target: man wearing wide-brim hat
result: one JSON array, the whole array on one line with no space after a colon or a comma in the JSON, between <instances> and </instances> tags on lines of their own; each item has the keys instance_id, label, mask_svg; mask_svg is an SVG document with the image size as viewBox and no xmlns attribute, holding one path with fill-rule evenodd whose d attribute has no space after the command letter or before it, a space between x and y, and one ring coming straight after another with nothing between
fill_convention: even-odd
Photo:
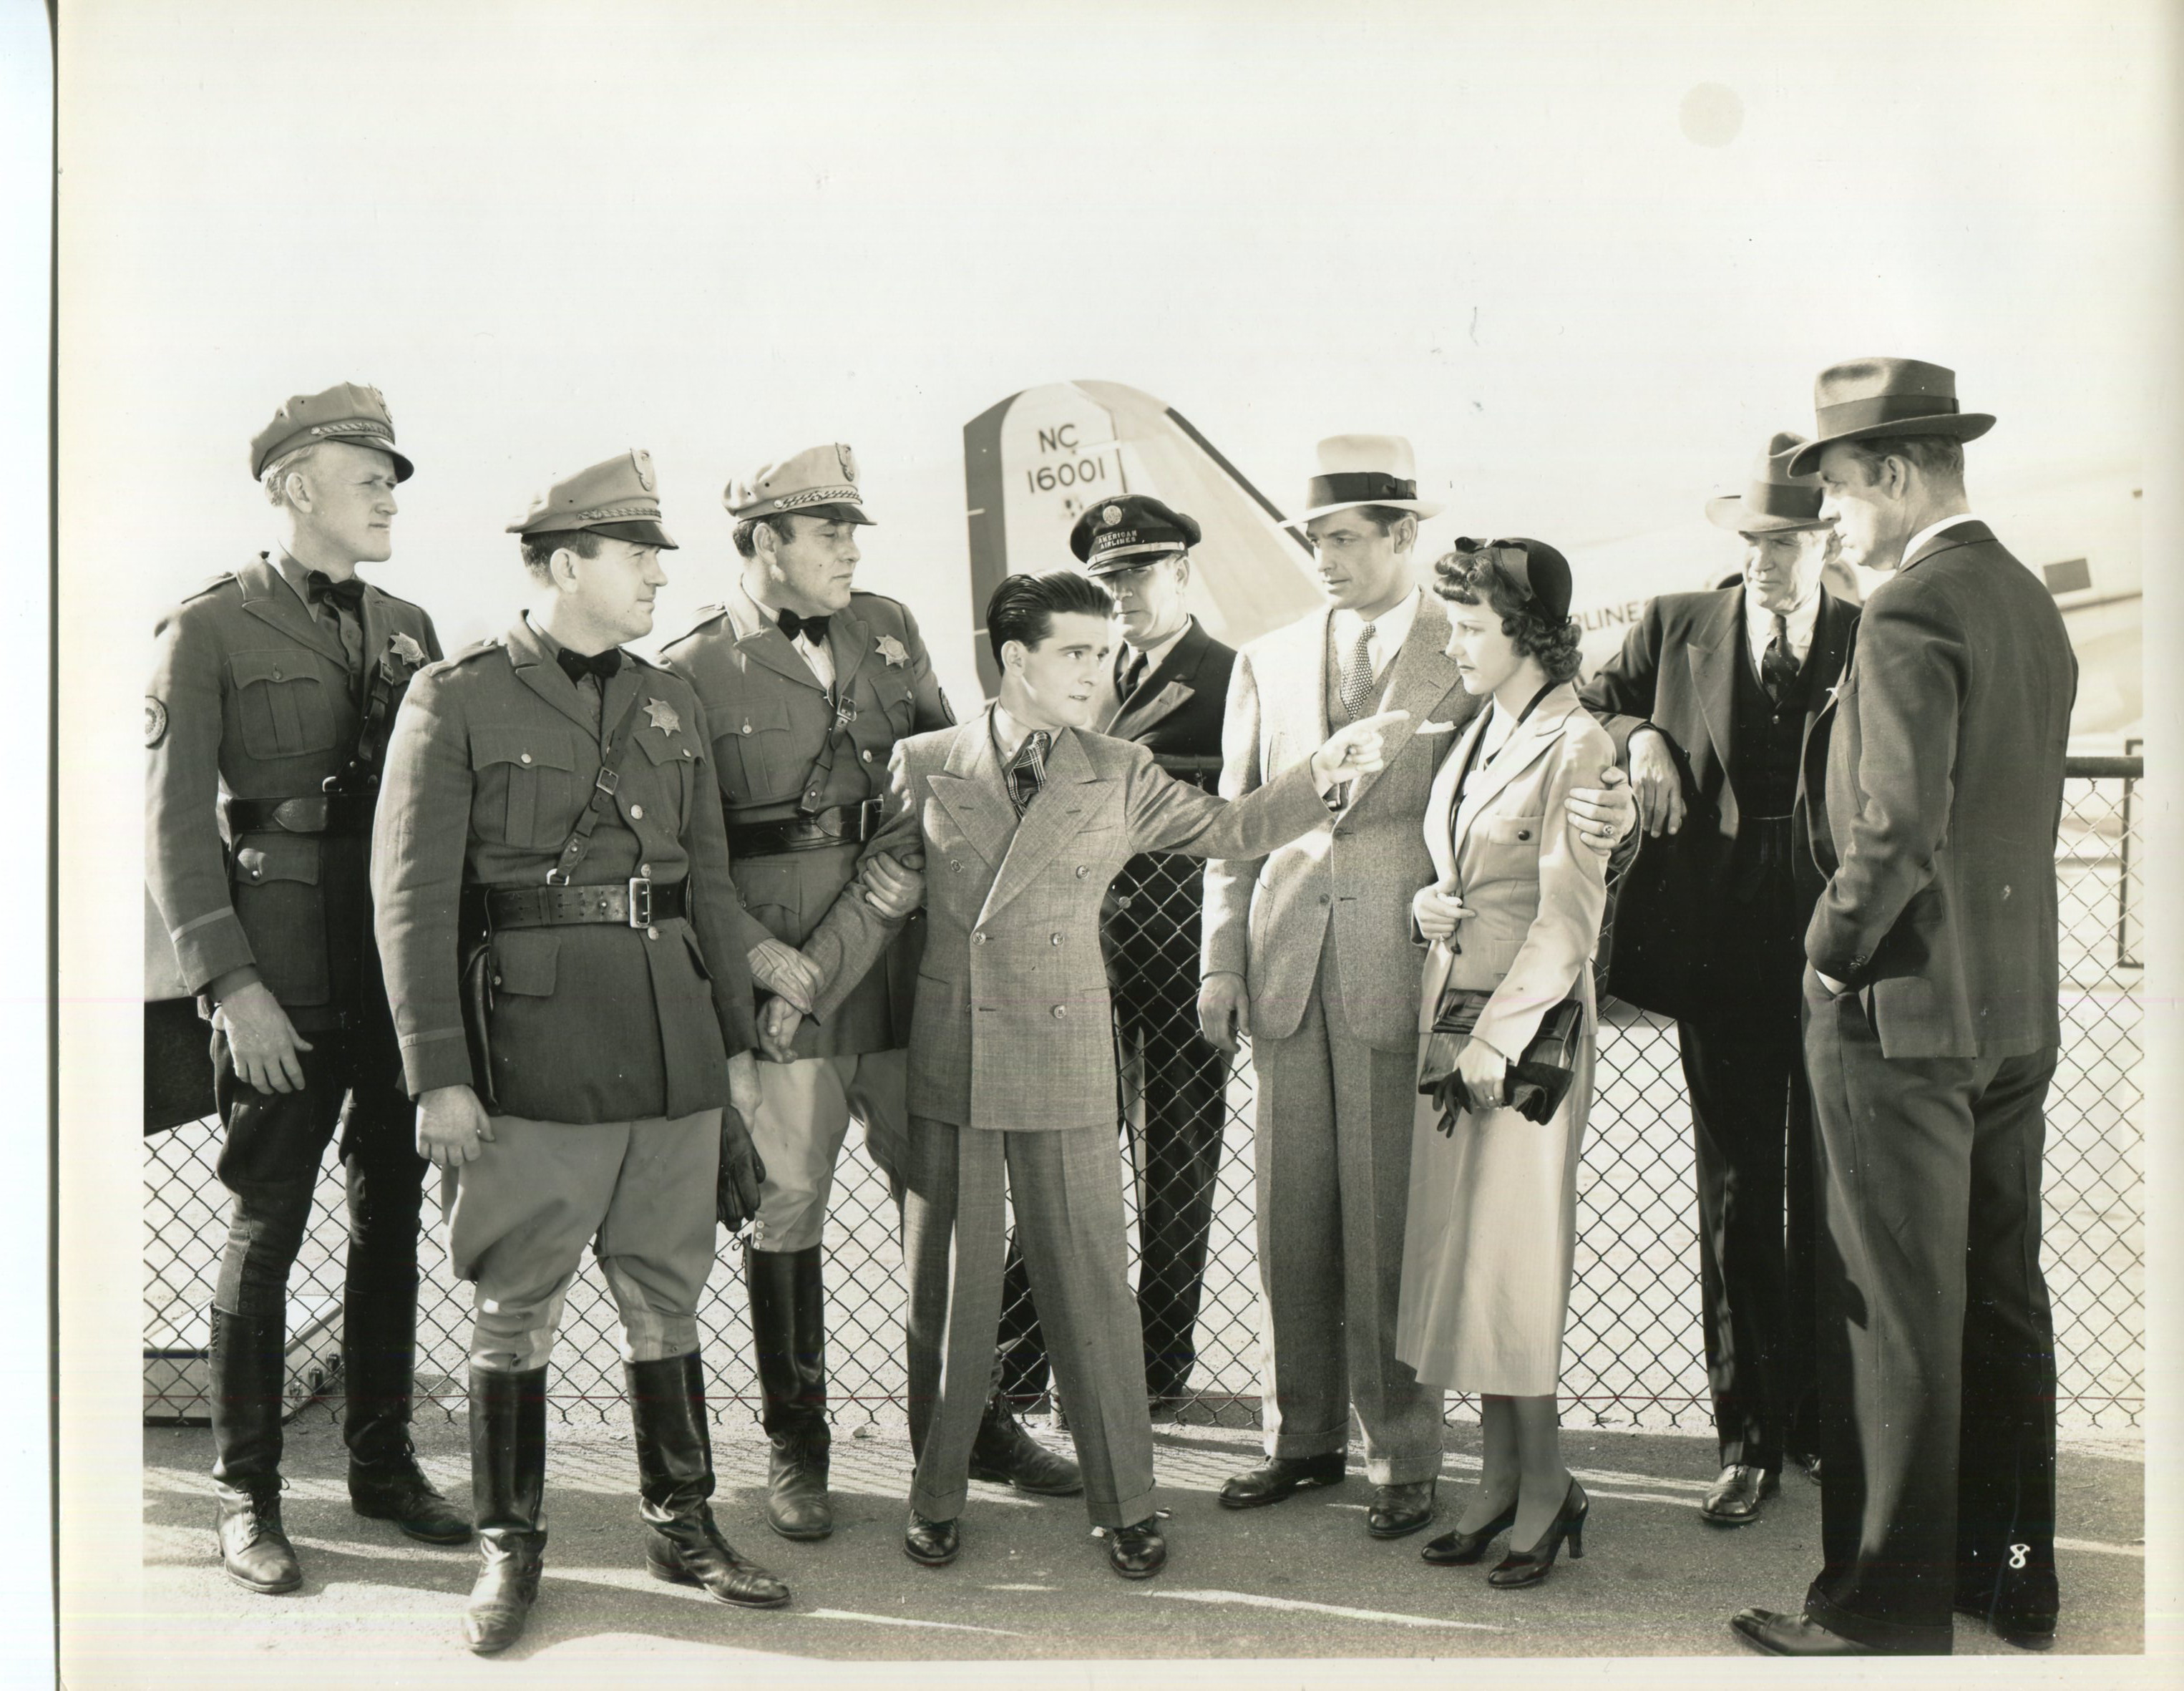
<instances>
[{"instance_id":1,"label":"man wearing wide-brim hat","mask_svg":"<svg viewBox=\"0 0 2184 1691\"><path fill-rule=\"evenodd\" d=\"M1709 1524L1735 1527L1758 1519L1787 1461L1818 1472L1813 1123L1798 1015L1803 935L1819 882L1800 868L1791 823L1802 743L1842 672L1859 613L1821 583L1836 546L1817 475L1791 476L1785 458L1804 438L1784 431L1765 443L1742 490L1707 502L1708 521L1741 538L1744 571L1733 586L1653 599L1616 653L1580 690L1628 757L1645 836L1617 899L1607 990L1618 997L1675 1019L1691 1116L1699 1216L1702 1331L1722 1467L1699 1507Z\"/></svg>"},{"instance_id":2,"label":"man wearing wide-brim hat","mask_svg":"<svg viewBox=\"0 0 2184 1691\"><path fill-rule=\"evenodd\" d=\"M210 1018L214 1096L224 1132L216 1172L234 1201L210 1315L209 1376L217 1541L225 1572L242 1586L268 1594L295 1590L303 1575L281 1516L287 1279L307 1231L325 1148L338 1125L349 1204L343 1326L343 1428L352 1506L429 1543L462 1543L471 1529L418 1469L410 1437L415 1355L418 1232L423 1178L372 940L368 851L387 729L418 667L441 656L431 617L357 572L390 556L397 486L412 473L378 389L348 383L289 399L251 443L249 468L278 514L279 541L193 593L159 620L156 663L146 699L148 883L186 985Z\"/></svg>"},{"instance_id":3,"label":"man wearing wide-brim hat","mask_svg":"<svg viewBox=\"0 0 2184 1691\"><path fill-rule=\"evenodd\" d=\"M1435 769L1475 707L1448 652L1449 617L1415 570L1417 527L1440 507L1419 498L1412 444L1398 435L1341 435L1323 441L1299 526L1310 540L1327 606L1239 652L1226 703L1222 794L1233 798L1276 779L1334 729L1383 709L1407 711L1414 729L1377 775L1355 782L1322 826L1265 857L1207 864L1200 1013L1206 1038L1233 1052L1248 1030L1256 1068L1258 1259L1265 1303L1267 1367L1262 1391L1267 1461L1228 1480L1218 1501L1231 1510L1266 1506L1345 1478L1351 1407L1362 1426L1373 1493L1364 1526L1376 1538L1405 1537L1431 1522L1443 1441L1441 1396L1395 1354L1414 1109L1421 949L1412 946L1410 899L1437 874L1422 827ZM1581 839L1605 854L1635 819L1627 789L1573 794Z\"/></svg>"},{"instance_id":4,"label":"man wearing wide-brim hat","mask_svg":"<svg viewBox=\"0 0 2184 1691\"><path fill-rule=\"evenodd\" d=\"M1953 1609L1985 1619L2008 1642L2036 1649L2056 1636L2054 1346L2039 1241L2044 1106L2059 1047L2056 850L2076 664L2053 595L1970 511L1963 479L1963 443L1985 434L1994 419L1960 409L1953 371L1918 360L1862 359L1830 367L1818 378L1816 437L1785 455L1791 476L1816 471L1847 562L1895 573L1867 599L1845 678L1807 737L1797 805L1801 844L1825 879L1805 935L1804 1042L1824 1155L1826 1229L1820 1285L1824 1565L1796 1615L1750 1608L1732 1623L1757 1648L1786 1655L1948 1654Z\"/></svg>"},{"instance_id":5,"label":"man wearing wide-brim hat","mask_svg":"<svg viewBox=\"0 0 2184 1691\"><path fill-rule=\"evenodd\" d=\"M470 1648L483 1655L505 1649L521 1634L543 1565L546 1374L567 1290L589 1246L618 1307L649 1573L741 1607L779 1607L786 1585L738 1554L717 1531L697 1306L714 1264L716 1216L734 1229L756 1204L760 1175L741 1116L756 1107L755 1005L701 705L684 679L622 649L650 631L668 535L649 454L625 453L553 483L513 524L532 601L509 630L421 673L393 734L372 861L377 929L421 1150L453 1175L447 1239L452 1268L475 1287L469 1385L473 1494L483 1556L464 1621Z\"/></svg>"}]
</instances>

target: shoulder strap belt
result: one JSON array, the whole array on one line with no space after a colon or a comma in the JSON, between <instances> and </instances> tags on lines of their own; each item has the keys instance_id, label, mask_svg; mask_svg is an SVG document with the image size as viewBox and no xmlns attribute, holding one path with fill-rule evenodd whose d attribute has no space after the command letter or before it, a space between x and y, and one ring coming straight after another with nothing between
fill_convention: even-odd
<instances>
[{"instance_id":1,"label":"shoulder strap belt","mask_svg":"<svg viewBox=\"0 0 2184 1691\"><path fill-rule=\"evenodd\" d=\"M633 695L617 723L594 780L593 790L545 878L550 886L567 886L588 851L590 837L613 799L619 780L619 766L630 747L643 688Z\"/></svg>"}]
</instances>

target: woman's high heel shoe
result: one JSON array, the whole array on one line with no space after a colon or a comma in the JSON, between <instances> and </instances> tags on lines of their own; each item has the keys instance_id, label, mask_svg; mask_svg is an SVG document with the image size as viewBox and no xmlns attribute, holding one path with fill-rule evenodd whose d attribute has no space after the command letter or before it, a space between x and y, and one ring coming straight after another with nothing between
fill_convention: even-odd
<instances>
[{"instance_id":1,"label":"woman's high heel shoe","mask_svg":"<svg viewBox=\"0 0 2184 1691\"><path fill-rule=\"evenodd\" d=\"M1475 1531L1456 1530L1432 1540L1420 1551L1422 1560L1435 1565L1467 1565L1481 1560L1494 1538L1513 1526L1518 1508L1514 1499L1502 1511Z\"/></svg>"},{"instance_id":2,"label":"woman's high heel shoe","mask_svg":"<svg viewBox=\"0 0 2184 1691\"><path fill-rule=\"evenodd\" d=\"M1543 1582L1552 1566L1563 1540L1568 1538L1573 1561L1583 1556L1583 1531L1590 1501L1573 1476L1560 1509L1540 1539L1529 1551L1512 1551L1487 1575L1490 1585L1508 1589Z\"/></svg>"}]
</instances>

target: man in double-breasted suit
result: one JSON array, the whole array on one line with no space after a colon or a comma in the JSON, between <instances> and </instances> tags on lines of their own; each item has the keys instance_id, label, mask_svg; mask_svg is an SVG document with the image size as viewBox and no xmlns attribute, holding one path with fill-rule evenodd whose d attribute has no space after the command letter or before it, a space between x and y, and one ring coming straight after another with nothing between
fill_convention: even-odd
<instances>
[{"instance_id":1,"label":"man in double-breasted suit","mask_svg":"<svg viewBox=\"0 0 2184 1691\"><path fill-rule=\"evenodd\" d=\"M1148 1396L1156 1406L1184 1395L1196 1361L1195 1334L1223 1132L1228 1055L1204 1039L1197 1018L1203 881L1197 861L1178 852L1134 856L1114 881L1102 913L1102 935L1123 1063L1123 1130L1138 1141L1139 1298ZM1126 494L1089 506L1072 531L1071 547L1087 572L1115 597L1120 637L1095 696L1091 725L1100 732L1145 746L1167 770L1211 791L1217 779L1225 696L1235 652L1206 632L1185 606L1197 522L1147 494ZM1003 1332L1028 1327L1004 1372L1011 1391L1030 1396L1045 1390L1046 1369L1035 1320L1012 1320L1030 1299L1004 1308Z\"/></svg>"},{"instance_id":2,"label":"man in double-breasted suit","mask_svg":"<svg viewBox=\"0 0 2184 1691\"><path fill-rule=\"evenodd\" d=\"M1803 932L1819 885L1815 874L1797 873L1791 817L1803 739L1843 672L1858 611L1820 585L1836 539L1820 516L1818 477L1789 477L1781 464L1803 438L1783 432L1771 438L1745 493L1708 501L1708 519L1744 539L1743 579L1726 589L1658 597L1580 695L1626 750L1646 836L1619 891L1607 986L1616 996L1676 1019L1692 1124L1699 1208L1702 1325L1722 1470L1699 1506L1708 1521L1730 1526L1753 1521L1777 1488L1785 1456L1815 1472L1818 1447L1814 1241L1819 1219L1813 1173L1813 1126L1799 1019Z\"/></svg>"},{"instance_id":3,"label":"man in double-breasted suit","mask_svg":"<svg viewBox=\"0 0 2184 1691\"><path fill-rule=\"evenodd\" d=\"M922 840L928 929L912 1030L905 1214L911 1429L919 1457L905 1551L930 1566L953 1561L1001 1296L1004 1176L1079 1458L1091 1520L1107 1532L1110 1565L1124 1577L1148 1577L1165 1564L1166 1547L1153 1511L1150 1425L1142 1388L1141 1329L1124 1272L1123 1224L1112 1114L1117 1079L1111 1006L1098 917L1109 884L1140 851L1262 851L1313 826L1337 772L1376 767L1388 716L1361 719L1248 800L1232 805L1162 773L1145 748L1083 731L1112 643L1110 596L1088 577L1062 573L1005 578L987 606L986 630L1004 675L997 705L970 723L897 746L889 821L868 851L901 855ZM828 979L856 973L856 957L827 958Z\"/></svg>"},{"instance_id":4,"label":"man in double-breasted suit","mask_svg":"<svg viewBox=\"0 0 2184 1691\"><path fill-rule=\"evenodd\" d=\"M460 1543L470 1528L417 1469L410 1440L423 1161L415 1152L372 930L368 851L387 728L417 667L441 656L429 616L356 575L357 565L389 557L396 485L411 473L377 389L347 384L290 400L252 443L251 465L283 522L281 544L206 584L161 618L146 709L148 885L188 988L211 1019L214 1096L226 1130L216 1169L234 1203L210 1320L210 1392L219 1549L228 1576L254 1591L286 1593L302 1581L279 1511L287 1276L302 1244L324 1150L339 1124L350 1220L343 1308L344 1421L353 1507L429 1543Z\"/></svg>"},{"instance_id":5,"label":"man in double-breasted suit","mask_svg":"<svg viewBox=\"0 0 2184 1691\"><path fill-rule=\"evenodd\" d=\"M2056 1622L2053 1335L2040 1261L2044 1103L2060 1047L2056 851L2076 665L2053 596L1969 511L1961 443L1986 433L1993 417L1960 411L1953 371L1915 360L1878 358L1833 366L1818 378L1816 438L1789 458L1791 475L1817 468L1847 561L1896 572L1866 600L1844 680L1807 740L1797 813L1824 886L1806 931L1806 1048L1825 1160L1826 1230L1822 1270L1823 1565L1798 1616L1747 1609L1733 1624L1753 1644L1774 1654L1950 1653L1953 1604L2027 1649L2052 1644Z\"/></svg>"},{"instance_id":6,"label":"man in double-breasted suit","mask_svg":"<svg viewBox=\"0 0 2184 1691\"><path fill-rule=\"evenodd\" d=\"M1435 877L1422 830L1433 773L1476 706L1445 650L1451 625L1439 600L1422 592L1412 565L1418 524L1440 509L1418 499L1411 445L1401 437L1357 435L1323 440L1301 524L1311 540L1329 607L1240 651L1227 700L1222 792L1240 796L1292 768L1328 731L1382 706L1409 712L1412 729L1382 773L1352 783L1342 808L1279 851L1207 865L1201 1017L1209 1040L1232 1049L1247 1027L1256 1076L1257 1245L1264 1304L1266 1462L1225 1482L1219 1500L1228 1508L1261 1507L1345 1477L1350 1409L1356 1405L1374 1492L1366 1525L1374 1538L1401 1538L1431 1521L1443 1437L1440 1397L1394 1355L1414 1108L1423 948L1412 943L1411 897ZM1582 839L1605 853L1635 817L1627 789L1578 789L1572 799Z\"/></svg>"},{"instance_id":7,"label":"man in double-breasted suit","mask_svg":"<svg viewBox=\"0 0 2184 1691\"><path fill-rule=\"evenodd\" d=\"M618 1308L649 1573L730 1604L766 1609L789 1600L786 1585L738 1554L718 1532L696 1308L714 1263L716 1214L733 1227L757 1204L760 1175L740 1114L756 1108L755 1006L703 708L682 678L621 650L650 630L666 534L649 455L634 450L556 481L514 525L534 601L504 638L482 642L421 674L395 727L372 854L377 927L420 1149L453 1175L447 1241L452 1267L475 1286L469 1386L472 1487L483 1556L464 1620L471 1649L501 1651L521 1635L543 1564L546 1374L568 1289L589 1246Z\"/></svg>"},{"instance_id":8,"label":"man in double-breasted suit","mask_svg":"<svg viewBox=\"0 0 2184 1691\"><path fill-rule=\"evenodd\" d=\"M733 481L724 494L743 573L727 599L662 652L705 704L753 974L773 995L760 1012L774 1047L759 1068L760 1107L749 1125L766 1169L760 1207L744 1262L765 1426L770 1439L767 1521L782 1536L810 1542L831 1534L823 1244L836 1164L852 1115L862 1124L871 1158L898 1190L911 999L923 935L914 875L883 859L858 872L861 848L878 826L891 751L900 738L954 723L914 617L899 600L853 589L859 528L868 525L851 448L827 443ZM822 1021L807 1016L815 972L801 952L822 921L861 920L868 906L909 925ZM997 1392L989 1409L974 1468L1041 1494L1072 1494L1079 1482L1072 1465L1024 1434Z\"/></svg>"}]
</instances>

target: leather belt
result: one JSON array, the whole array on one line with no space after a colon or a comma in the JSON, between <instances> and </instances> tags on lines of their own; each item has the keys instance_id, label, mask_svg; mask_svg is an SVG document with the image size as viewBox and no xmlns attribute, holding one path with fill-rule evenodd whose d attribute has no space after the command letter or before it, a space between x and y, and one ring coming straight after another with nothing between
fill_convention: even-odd
<instances>
[{"instance_id":1,"label":"leather belt","mask_svg":"<svg viewBox=\"0 0 2184 1691\"><path fill-rule=\"evenodd\" d=\"M731 857L748 859L864 842L878 833L883 806L880 800L871 800L857 805L837 806L807 816L796 815L774 821L729 824L727 829Z\"/></svg>"},{"instance_id":2,"label":"leather belt","mask_svg":"<svg viewBox=\"0 0 2184 1691\"><path fill-rule=\"evenodd\" d=\"M276 801L228 797L220 801L231 840L252 832L278 830L298 834L368 834L372 829L376 793L323 793Z\"/></svg>"},{"instance_id":3,"label":"leather belt","mask_svg":"<svg viewBox=\"0 0 2184 1691\"><path fill-rule=\"evenodd\" d=\"M685 917L688 910L687 882L657 885L647 879L635 878L624 884L559 886L491 887L484 889L484 905L491 929L499 929L579 924L613 924L643 929L662 921Z\"/></svg>"}]
</instances>

